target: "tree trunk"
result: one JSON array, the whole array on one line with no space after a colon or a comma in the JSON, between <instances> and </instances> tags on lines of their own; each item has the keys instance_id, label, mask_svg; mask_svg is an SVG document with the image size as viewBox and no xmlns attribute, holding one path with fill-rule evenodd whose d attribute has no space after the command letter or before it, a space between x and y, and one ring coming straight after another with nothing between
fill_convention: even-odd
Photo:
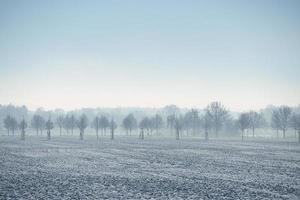
<instances>
[{"instance_id":1,"label":"tree trunk","mask_svg":"<svg viewBox=\"0 0 300 200\"><path fill-rule=\"evenodd\" d=\"M141 129L139 137L139 139L143 140L144 138L144 131L145 130Z\"/></svg>"},{"instance_id":2,"label":"tree trunk","mask_svg":"<svg viewBox=\"0 0 300 200\"><path fill-rule=\"evenodd\" d=\"M255 127L254 129L254 127L252 128L253 138L254 138Z\"/></svg>"},{"instance_id":3,"label":"tree trunk","mask_svg":"<svg viewBox=\"0 0 300 200\"><path fill-rule=\"evenodd\" d=\"M242 130L242 143L244 140L244 130Z\"/></svg>"},{"instance_id":4,"label":"tree trunk","mask_svg":"<svg viewBox=\"0 0 300 200\"><path fill-rule=\"evenodd\" d=\"M99 140L98 128L96 128L96 132L97 140Z\"/></svg>"},{"instance_id":5,"label":"tree trunk","mask_svg":"<svg viewBox=\"0 0 300 200\"><path fill-rule=\"evenodd\" d=\"M298 130L298 141L300 144L300 130Z\"/></svg>"},{"instance_id":6,"label":"tree trunk","mask_svg":"<svg viewBox=\"0 0 300 200\"><path fill-rule=\"evenodd\" d=\"M51 135L49 134L51 134L49 129L48 131L47 129L47 140L50 140L51 139Z\"/></svg>"},{"instance_id":7,"label":"tree trunk","mask_svg":"<svg viewBox=\"0 0 300 200\"><path fill-rule=\"evenodd\" d=\"M114 129L112 129L111 132L111 140L114 140Z\"/></svg>"},{"instance_id":8,"label":"tree trunk","mask_svg":"<svg viewBox=\"0 0 300 200\"><path fill-rule=\"evenodd\" d=\"M205 140L208 141L208 132L209 131L205 130Z\"/></svg>"},{"instance_id":9,"label":"tree trunk","mask_svg":"<svg viewBox=\"0 0 300 200\"><path fill-rule=\"evenodd\" d=\"M38 135L38 129L37 127L36 131L37 137Z\"/></svg>"},{"instance_id":10,"label":"tree trunk","mask_svg":"<svg viewBox=\"0 0 300 200\"><path fill-rule=\"evenodd\" d=\"M80 130L80 140L83 140L83 130Z\"/></svg>"},{"instance_id":11,"label":"tree trunk","mask_svg":"<svg viewBox=\"0 0 300 200\"><path fill-rule=\"evenodd\" d=\"M285 129L283 129L283 138L285 138Z\"/></svg>"},{"instance_id":12,"label":"tree trunk","mask_svg":"<svg viewBox=\"0 0 300 200\"><path fill-rule=\"evenodd\" d=\"M10 128L7 129L8 135L9 137L9 132L10 134L9 129Z\"/></svg>"}]
</instances>

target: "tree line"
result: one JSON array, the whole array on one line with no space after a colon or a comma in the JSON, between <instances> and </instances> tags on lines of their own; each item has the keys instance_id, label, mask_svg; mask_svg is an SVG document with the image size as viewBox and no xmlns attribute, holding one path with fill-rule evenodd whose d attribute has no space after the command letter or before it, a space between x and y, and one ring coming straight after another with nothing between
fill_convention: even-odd
<instances>
[{"instance_id":1,"label":"tree line","mask_svg":"<svg viewBox=\"0 0 300 200\"><path fill-rule=\"evenodd\" d=\"M219 102L212 102L201 112L197 109L192 109L183 114L179 113L169 114L164 120L163 116L158 113L152 116L146 116L138 121L132 112L125 116L119 126L125 130L126 135L131 135L134 130L139 130L138 138L143 139L146 137L154 134L158 136L162 134L162 129L165 128L179 140L184 133L188 136L195 136L201 132L203 132L204 139L208 141L212 133L215 137L219 137L219 132L226 124L231 123L232 127L240 130L242 140L244 140L245 131L248 130L252 132L252 136L255 137L255 131L257 128L270 127L276 131L278 138L280 130L282 133L282 137L286 138L286 131L291 128L298 133L298 139L300 143L300 113L293 112L291 108L287 106L282 106L272 111L271 123L268 124L263 113L252 111L240 113L237 119L233 119L229 111L224 105ZM97 140L109 131L111 139L114 139L115 131L118 125L113 118L109 118L103 115L94 117L90 122L85 114L81 114L78 118L74 115L58 115L55 120L52 120L50 115L47 119L36 113L31 119L30 126L36 131L36 135L42 135L45 129L49 141L51 138L51 133L54 127L59 128L59 134L62 135L63 130L69 135L73 135L75 130L79 130L79 138L83 140L86 128L89 126L95 130ZM21 139L25 140L25 134L28 124L24 118L18 122L18 120L10 115L8 115L4 118L3 122L8 135L14 135L16 130L20 130L21 135Z\"/></svg>"}]
</instances>

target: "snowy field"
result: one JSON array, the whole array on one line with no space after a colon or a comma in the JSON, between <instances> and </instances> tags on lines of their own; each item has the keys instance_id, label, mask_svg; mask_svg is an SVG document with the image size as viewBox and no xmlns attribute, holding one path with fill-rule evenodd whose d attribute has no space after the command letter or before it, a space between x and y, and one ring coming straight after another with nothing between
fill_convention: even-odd
<instances>
[{"instance_id":1,"label":"snowy field","mask_svg":"<svg viewBox=\"0 0 300 200\"><path fill-rule=\"evenodd\" d=\"M20 141L18 137L12 138L1 136L0 141L0 199L300 199L300 145L295 142L247 142L220 140L207 142L199 140L185 139L176 142L173 138L149 139L140 142L135 138L118 138L114 141L106 139L97 142L91 138L81 141L77 138L61 138L57 137L48 142L43 137L30 137L25 141Z\"/></svg>"}]
</instances>

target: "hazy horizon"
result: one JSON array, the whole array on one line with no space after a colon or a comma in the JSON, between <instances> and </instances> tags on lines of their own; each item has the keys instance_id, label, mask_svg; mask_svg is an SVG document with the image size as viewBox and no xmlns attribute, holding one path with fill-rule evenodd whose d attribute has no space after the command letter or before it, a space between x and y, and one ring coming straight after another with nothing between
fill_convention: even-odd
<instances>
[{"instance_id":1,"label":"hazy horizon","mask_svg":"<svg viewBox=\"0 0 300 200\"><path fill-rule=\"evenodd\" d=\"M298 106L300 102L299 80L300 68L300 1L186 1L182 2L164 1L84 1L32 1L0 1L0 104L27 105L31 110L40 107L47 109L61 108L68 110L86 107L161 107L171 104L189 108L194 107L203 108L212 101L220 101L229 109L235 111L258 110L271 104L278 105Z\"/></svg>"}]
</instances>

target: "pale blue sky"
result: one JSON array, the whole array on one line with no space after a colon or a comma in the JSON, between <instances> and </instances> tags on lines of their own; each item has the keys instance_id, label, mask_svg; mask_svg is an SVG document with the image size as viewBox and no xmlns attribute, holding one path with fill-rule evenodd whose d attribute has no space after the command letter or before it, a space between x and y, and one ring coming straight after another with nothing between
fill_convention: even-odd
<instances>
[{"instance_id":1,"label":"pale blue sky","mask_svg":"<svg viewBox=\"0 0 300 200\"><path fill-rule=\"evenodd\" d=\"M41 106L50 109L58 107L68 109L83 107L102 107L129 106L158 107L173 103L183 107L204 107L211 101L220 100L229 108L236 111L261 108L269 104L279 105L284 104L293 106L300 104L300 0L267 0L199 1L160 1L156 0L116 1L81 1L67 0L46 1L0 0L0 104L24 104L33 109Z\"/></svg>"}]
</instances>

